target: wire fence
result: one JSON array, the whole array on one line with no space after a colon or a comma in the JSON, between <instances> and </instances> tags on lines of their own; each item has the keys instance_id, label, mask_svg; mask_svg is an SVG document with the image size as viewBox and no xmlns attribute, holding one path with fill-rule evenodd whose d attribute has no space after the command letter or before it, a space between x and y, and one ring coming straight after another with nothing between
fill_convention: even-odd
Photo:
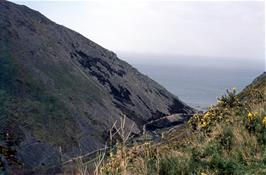
<instances>
[{"instance_id":1,"label":"wire fence","mask_svg":"<svg viewBox=\"0 0 266 175\"><path fill-rule=\"evenodd\" d=\"M110 146L112 147L106 145L105 143L105 147L103 148L98 149L88 153L72 158L61 163L63 165L65 165L76 161L77 160L85 159L92 156L93 155L97 153L102 152L107 153L109 150L109 152L113 151L118 148L117 147L116 145ZM176 139L180 139L182 136L186 134L186 133L183 132L181 133L175 137L170 139L171 140L166 140L162 141L160 137L160 141L158 141L158 142L151 145L155 147L161 144L163 144L167 143L172 140ZM169 116L163 117L159 119L157 119L153 121L151 121L143 125L143 130L145 130L145 125L152 124L152 122L156 122L163 119L168 119L166 118L171 117L175 115L184 116L190 116L194 114L189 114L180 113ZM94 158L90 159L91 160L84 162L87 164L92 163L98 159L98 158L96 155ZM163 134L165 134L169 133L175 129L177 129L175 125L174 127L172 127ZM126 146L129 147L135 145L132 143L127 143ZM148 141L146 140L142 141L144 142ZM129 139L130 141L133 137ZM184 121L186 121L185 119ZM147 131L143 131L145 132ZM140 142L139 144L141 144Z\"/></svg>"}]
</instances>

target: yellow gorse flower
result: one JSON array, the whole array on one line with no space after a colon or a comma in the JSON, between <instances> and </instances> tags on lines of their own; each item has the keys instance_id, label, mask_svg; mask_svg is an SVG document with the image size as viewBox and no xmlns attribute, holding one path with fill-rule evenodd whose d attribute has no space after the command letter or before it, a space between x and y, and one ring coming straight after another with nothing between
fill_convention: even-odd
<instances>
[{"instance_id":1,"label":"yellow gorse flower","mask_svg":"<svg viewBox=\"0 0 266 175\"><path fill-rule=\"evenodd\" d=\"M203 117L204 120L208 120L210 116L210 112L207 112Z\"/></svg>"},{"instance_id":2,"label":"yellow gorse flower","mask_svg":"<svg viewBox=\"0 0 266 175\"><path fill-rule=\"evenodd\" d=\"M201 122L199 124L200 129L201 128L203 128L207 126L207 122L205 121Z\"/></svg>"},{"instance_id":3,"label":"yellow gorse flower","mask_svg":"<svg viewBox=\"0 0 266 175\"><path fill-rule=\"evenodd\" d=\"M253 113L249 112L247 118L248 116L248 121L251 122L255 119L255 115Z\"/></svg>"},{"instance_id":4,"label":"yellow gorse flower","mask_svg":"<svg viewBox=\"0 0 266 175\"><path fill-rule=\"evenodd\" d=\"M265 116L262 121L263 125L266 126L266 116Z\"/></svg>"}]
</instances>

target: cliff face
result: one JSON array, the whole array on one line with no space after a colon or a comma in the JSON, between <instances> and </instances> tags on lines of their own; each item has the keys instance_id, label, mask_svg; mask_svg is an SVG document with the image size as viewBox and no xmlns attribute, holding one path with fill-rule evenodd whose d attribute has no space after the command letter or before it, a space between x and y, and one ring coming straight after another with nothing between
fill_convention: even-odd
<instances>
[{"instance_id":1,"label":"cliff face","mask_svg":"<svg viewBox=\"0 0 266 175\"><path fill-rule=\"evenodd\" d=\"M121 113L127 115L127 125L136 124L134 132L138 133L143 124L151 120L175 113L182 113L189 114L194 111L157 83L139 72L129 64L117 58L116 54L98 45L90 40L75 32L51 21L39 13L24 6L20 6L6 1L0 1L0 106L1 144L16 150L16 156L19 161L23 162L26 167L37 168L57 163L59 156L58 147L62 148L63 157L66 159L79 153L80 151L85 152L91 151L103 146L105 131L119 118Z\"/></svg>"}]
</instances>

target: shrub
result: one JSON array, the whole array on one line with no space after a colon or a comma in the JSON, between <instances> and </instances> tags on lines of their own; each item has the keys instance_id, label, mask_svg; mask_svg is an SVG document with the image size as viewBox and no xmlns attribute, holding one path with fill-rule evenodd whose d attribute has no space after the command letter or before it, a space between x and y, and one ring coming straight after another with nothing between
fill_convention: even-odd
<instances>
[{"instance_id":1,"label":"shrub","mask_svg":"<svg viewBox=\"0 0 266 175\"><path fill-rule=\"evenodd\" d=\"M160 170L159 174L162 175L175 175L180 174L180 175L184 174L188 174L188 169L189 171L186 160L182 159L183 158L173 157L169 157L164 159L163 159L160 164Z\"/></svg>"},{"instance_id":2,"label":"shrub","mask_svg":"<svg viewBox=\"0 0 266 175\"><path fill-rule=\"evenodd\" d=\"M233 134L231 126L225 125L227 126L224 126L221 137L220 138L220 144L225 148L223 149L230 150L232 146L232 144Z\"/></svg>"},{"instance_id":3,"label":"shrub","mask_svg":"<svg viewBox=\"0 0 266 175\"><path fill-rule=\"evenodd\" d=\"M226 175L232 174L236 174L237 169L238 171L238 167L237 163L230 159L227 159L218 154L215 154L211 160L210 163L210 167L211 169L215 169L217 172L217 174L228 174Z\"/></svg>"},{"instance_id":4,"label":"shrub","mask_svg":"<svg viewBox=\"0 0 266 175\"><path fill-rule=\"evenodd\" d=\"M233 87L232 91L227 90L226 92L227 92L226 94L219 98L218 99L218 104L223 107L233 107L239 105L239 100L236 95L236 89L234 88Z\"/></svg>"}]
</instances>

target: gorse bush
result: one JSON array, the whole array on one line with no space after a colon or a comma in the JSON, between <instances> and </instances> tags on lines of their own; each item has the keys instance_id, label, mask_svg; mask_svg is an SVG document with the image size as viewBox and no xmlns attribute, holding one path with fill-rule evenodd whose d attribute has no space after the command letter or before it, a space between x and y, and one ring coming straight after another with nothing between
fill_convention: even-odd
<instances>
[{"instance_id":1,"label":"gorse bush","mask_svg":"<svg viewBox=\"0 0 266 175\"><path fill-rule=\"evenodd\" d=\"M223 107L234 107L240 104L239 100L236 95L236 90L234 87L232 91L227 90L227 94L222 96L219 98L218 99L218 103Z\"/></svg>"},{"instance_id":2,"label":"gorse bush","mask_svg":"<svg viewBox=\"0 0 266 175\"><path fill-rule=\"evenodd\" d=\"M127 170L128 174L145 175L180 175L184 174L193 175L206 175L213 174L221 175L234 174L238 175L249 174L266 174L266 103L264 99L265 94L261 95L261 93L255 92L260 95L250 95L250 98L243 98L243 93L238 96L234 88L232 91L227 91L227 94L219 98L216 105L209 107L208 112L195 114L188 122L185 129L179 129L164 133L164 139L160 142L147 142L129 147L125 148L127 163ZM107 159L107 163L102 167L110 166L108 162L114 166L116 161L118 167L122 164L118 163L121 157L119 152L114 152L114 154ZM117 167L117 171L113 173L109 172L105 174L122 174L123 171ZM253 92L253 90L246 92L249 94ZM184 135L181 139L178 135ZM253 98L261 98L257 100Z\"/></svg>"}]
</instances>

